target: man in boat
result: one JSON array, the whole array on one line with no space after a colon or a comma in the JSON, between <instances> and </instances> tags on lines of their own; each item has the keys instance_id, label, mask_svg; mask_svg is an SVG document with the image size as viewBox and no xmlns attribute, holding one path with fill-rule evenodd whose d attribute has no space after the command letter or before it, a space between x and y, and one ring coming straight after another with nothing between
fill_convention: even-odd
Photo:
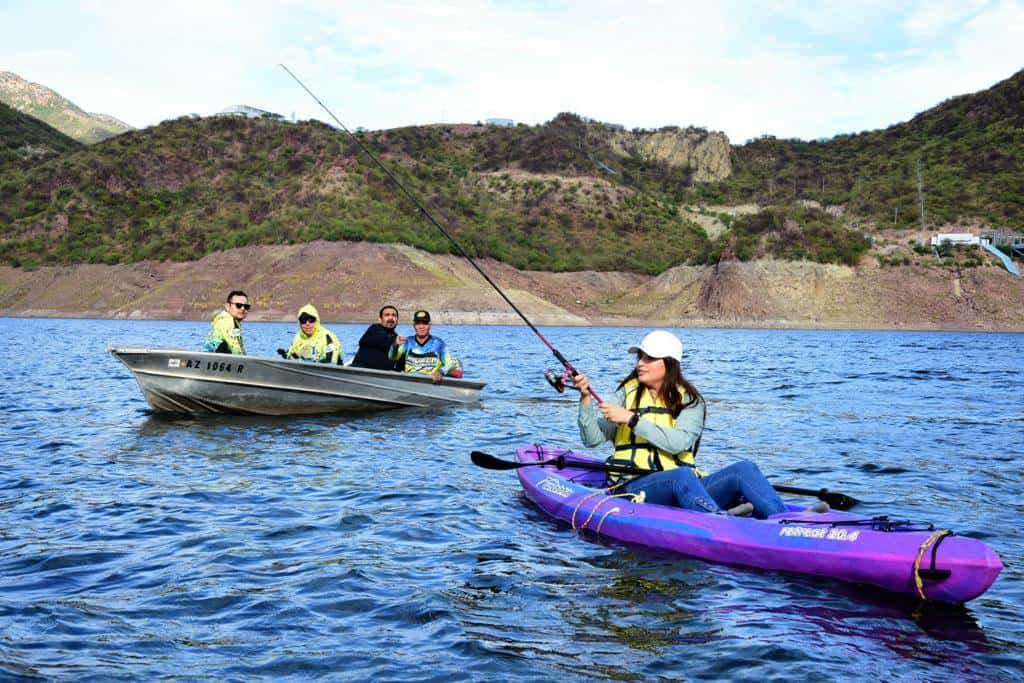
<instances>
[{"instance_id":1,"label":"man in boat","mask_svg":"<svg viewBox=\"0 0 1024 683\"><path fill-rule=\"evenodd\" d=\"M444 341L431 335L431 317L427 310L417 310L413 317L414 337L397 336L389 351L388 358L402 364L403 372L430 375L435 383L440 383L443 376L448 374L457 367Z\"/></svg>"},{"instance_id":2,"label":"man in boat","mask_svg":"<svg viewBox=\"0 0 1024 683\"><path fill-rule=\"evenodd\" d=\"M297 359L308 362L340 364L342 359L341 343L337 336L321 325L318 310L311 304L307 304L300 309L297 316L300 328L294 337L290 348L285 353L283 349L278 350L279 355L287 359Z\"/></svg>"},{"instance_id":3,"label":"man in boat","mask_svg":"<svg viewBox=\"0 0 1024 683\"><path fill-rule=\"evenodd\" d=\"M224 306L224 310L217 313L212 319L210 332L204 344L204 351L219 353L229 353L235 355L245 355L245 351L241 328L241 324L245 319L251 307L246 294L240 290L233 290L228 295Z\"/></svg>"},{"instance_id":4,"label":"man in boat","mask_svg":"<svg viewBox=\"0 0 1024 683\"><path fill-rule=\"evenodd\" d=\"M390 305L384 305L379 312L379 323L374 323L370 325L359 340L359 348L351 364L354 367L361 367L381 370L402 371L403 363L390 360L388 354L397 337L396 327L399 319L398 309Z\"/></svg>"}]
</instances>

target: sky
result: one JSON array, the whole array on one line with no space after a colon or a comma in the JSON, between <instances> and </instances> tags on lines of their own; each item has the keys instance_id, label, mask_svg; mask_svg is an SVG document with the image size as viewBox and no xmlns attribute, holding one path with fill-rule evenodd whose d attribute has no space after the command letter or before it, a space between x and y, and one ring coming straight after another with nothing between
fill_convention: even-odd
<instances>
[{"instance_id":1,"label":"sky","mask_svg":"<svg viewBox=\"0 0 1024 683\"><path fill-rule=\"evenodd\" d=\"M497 117L537 125L564 111L627 127L698 126L726 133L734 144L765 134L788 138L814 139L881 128L908 119L950 97L988 88L1024 67L1024 0L763 0L647 2L643 0L491 1L286 0L48 1L0 0L0 68L53 89L88 111L107 113L139 128L190 113L208 115L241 103L298 118L330 119L279 65L287 65L349 129L479 121Z\"/></svg>"}]
</instances>

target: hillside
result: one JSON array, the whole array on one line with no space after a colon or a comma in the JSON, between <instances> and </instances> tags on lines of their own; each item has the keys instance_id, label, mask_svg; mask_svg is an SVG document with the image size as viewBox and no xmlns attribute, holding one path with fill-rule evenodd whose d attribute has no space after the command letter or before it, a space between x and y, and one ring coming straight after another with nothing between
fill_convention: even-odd
<instances>
[{"instance_id":1,"label":"hillside","mask_svg":"<svg viewBox=\"0 0 1024 683\"><path fill-rule=\"evenodd\" d=\"M91 144L132 129L129 125L107 114L89 113L49 88L26 80L11 72L0 71L0 102L42 121L77 141L87 144Z\"/></svg>"},{"instance_id":2,"label":"hillside","mask_svg":"<svg viewBox=\"0 0 1024 683\"><path fill-rule=\"evenodd\" d=\"M764 137L734 149L730 178L697 189L697 194L710 203L786 204L798 200L812 200L824 205L841 206L849 215L878 227L906 228L918 225L921 219L918 189L918 161L925 204L925 222L930 225L953 223L982 223L997 227L1024 226L1024 70L984 91L953 98L905 122L881 130L836 137L822 143Z\"/></svg>"},{"instance_id":3,"label":"hillside","mask_svg":"<svg viewBox=\"0 0 1024 683\"><path fill-rule=\"evenodd\" d=\"M344 239L407 244L435 252L448 252L451 246L344 136L322 124L216 117L208 119L181 118L144 131L130 132L65 157L30 168L10 169L0 175L0 220L7 225L0 246L0 262L29 265L85 262L122 263L152 258L190 260L231 247ZM614 269L656 274L678 263L705 263L720 252L693 216L681 210L677 195L697 177L719 177L728 172L729 147L723 135L694 129L628 133L566 113L543 126L507 128L472 125L408 128L365 134L363 139L473 254L498 259L520 268L557 271ZM863 245L863 239L824 214L815 217L836 240ZM816 241L792 232L802 254L813 260L830 260Z\"/></svg>"},{"instance_id":4,"label":"hillside","mask_svg":"<svg viewBox=\"0 0 1024 683\"><path fill-rule=\"evenodd\" d=\"M983 92L955 98L890 129L814 142L765 138L732 147L723 134L695 128L628 131L566 113L540 126L435 125L358 134L473 255L495 259L520 269L554 271L624 271L655 276L673 267L773 259L856 266L874 249L877 262L887 266L917 262L905 232L920 227L917 167L919 158L928 227L963 224L1012 228L1024 222L1024 138L1023 71ZM445 254L452 248L345 135L319 122L183 117L142 131L133 131L39 164L12 164L0 171L0 263L33 268L46 264L129 263L148 259L190 261L231 248L345 240L403 244ZM982 265L984 258L961 259L957 268Z\"/></svg>"},{"instance_id":5,"label":"hillside","mask_svg":"<svg viewBox=\"0 0 1024 683\"><path fill-rule=\"evenodd\" d=\"M0 102L0 168L11 161L28 159L37 161L44 158L74 151L82 147L80 143L63 134L39 120L19 112Z\"/></svg>"}]
</instances>

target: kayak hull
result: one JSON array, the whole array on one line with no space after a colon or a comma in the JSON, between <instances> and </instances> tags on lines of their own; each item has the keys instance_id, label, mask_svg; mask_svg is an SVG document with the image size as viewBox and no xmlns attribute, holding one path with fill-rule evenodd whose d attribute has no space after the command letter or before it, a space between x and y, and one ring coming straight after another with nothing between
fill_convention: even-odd
<instances>
[{"instance_id":1,"label":"kayak hull","mask_svg":"<svg viewBox=\"0 0 1024 683\"><path fill-rule=\"evenodd\" d=\"M618 541L666 550L714 562L828 577L854 583L870 584L890 591L943 602L962 603L978 597L990 587L1004 566L994 550L979 540L952 535L939 537L932 530L882 530L880 525L872 525L870 517L836 510L817 514L793 507L786 512L763 520L697 512L667 506L633 502L630 497L609 495L602 489L604 473L570 468L545 467L520 467L517 472L527 497L548 514L572 525ZM540 462L563 455L574 460L598 461L592 457L541 445L519 448L515 456L520 463ZM915 562L924 545L923 553L916 573Z\"/></svg>"}]
</instances>

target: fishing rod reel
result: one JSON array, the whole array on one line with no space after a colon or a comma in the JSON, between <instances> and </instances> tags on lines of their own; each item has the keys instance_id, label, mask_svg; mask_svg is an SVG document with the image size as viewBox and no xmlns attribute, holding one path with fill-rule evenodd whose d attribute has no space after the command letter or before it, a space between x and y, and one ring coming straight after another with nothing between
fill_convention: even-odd
<instances>
[{"instance_id":1,"label":"fishing rod reel","mask_svg":"<svg viewBox=\"0 0 1024 683\"><path fill-rule=\"evenodd\" d=\"M571 380L571 374L567 368L560 376L555 371L549 368L545 370L544 375L547 382L559 393L564 393L566 386L571 386L571 384L567 384L567 380Z\"/></svg>"}]
</instances>

